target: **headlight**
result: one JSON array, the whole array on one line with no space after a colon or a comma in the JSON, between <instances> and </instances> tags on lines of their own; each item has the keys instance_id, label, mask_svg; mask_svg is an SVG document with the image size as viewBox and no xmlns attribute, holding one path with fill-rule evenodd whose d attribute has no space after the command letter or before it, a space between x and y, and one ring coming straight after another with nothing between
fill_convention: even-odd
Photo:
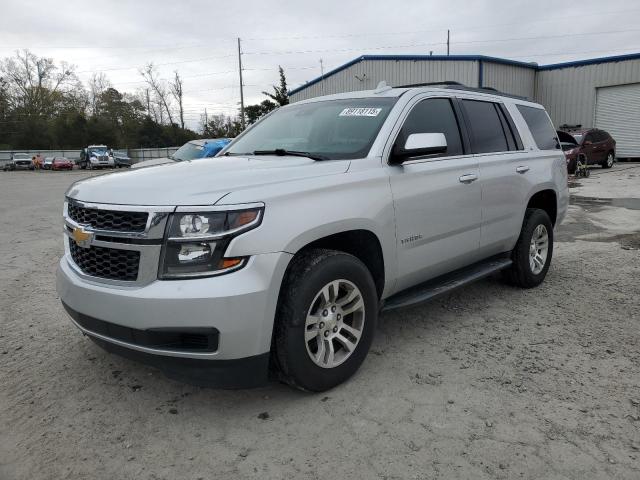
<instances>
[{"instance_id":1,"label":"headlight","mask_svg":"<svg viewBox=\"0 0 640 480\"><path fill-rule=\"evenodd\" d=\"M203 277L223 274L242 268L246 262L246 258L225 258L224 255L231 240L235 237L258 226L262 220L263 206L251 208L244 208L222 211L197 211L197 208L187 212L185 207L181 207L182 212L178 211L170 216L159 272L159 278L166 279L191 277Z\"/></svg>"}]
</instances>

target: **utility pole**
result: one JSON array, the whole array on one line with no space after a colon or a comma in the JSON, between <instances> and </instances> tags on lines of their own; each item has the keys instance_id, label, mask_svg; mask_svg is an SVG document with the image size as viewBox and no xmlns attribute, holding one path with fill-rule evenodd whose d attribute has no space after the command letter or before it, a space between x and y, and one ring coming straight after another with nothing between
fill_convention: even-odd
<instances>
[{"instance_id":1,"label":"utility pole","mask_svg":"<svg viewBox=\"0 0 640 480\"><path fill-rule=\"evenodd\" d=\"M243 85L242 70L241 47L241 40L238 36L237 40L238 46L238 54L239 70L240 92L241 114L241 124L244 131L245 128L245 119L244 106Z\"/></svg>"},{"instance_id":2,"label":"utility pole","mask_svg":"<svg viewBox=\"0 0 640 480\"><path fill-rule=\"evenodd\" d=\"M324 76L323 61L321 57L319 61L320 62L321 76L321 94L324 95Z\"/></svg>"},{"instance_id":3,"label":"utility pole","mask_svg":"<svg viewBox=\"0 0 640 480\"><path fill-rule=\"evenodd\" d=\"M450 54L450 31L448 28L447 33L447 56L451 55Z\"/></svg>"}]
</instances>

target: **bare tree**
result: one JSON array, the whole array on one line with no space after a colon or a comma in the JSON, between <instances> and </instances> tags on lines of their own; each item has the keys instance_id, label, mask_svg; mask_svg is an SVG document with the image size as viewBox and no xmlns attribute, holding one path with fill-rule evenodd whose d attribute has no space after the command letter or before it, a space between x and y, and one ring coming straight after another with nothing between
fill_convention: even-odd
<instances>
[{"instance_id":1,"label":"bare tree","mask_svg":"<svg viewBox=\"0 0 640 480\"><path fill-rule=\"evenodd\" d=\"M88 82L89 92L89 98L91 109L91 114L95 116L99 115L98 108L99 98L107 89L112 87L111 83L103 72L99 72L92 75Z\"/></svg>"},{"instance_id":2,"label":"bare tree","mask_svg":"<svg viewBox=\"0 0 640 480\"><path fill-rule=\"evenodd\" d=\"M74 88L82 88L74 72L74 67L64 62L57 66L50 58L38 57L27 50L16 52L15 57L7 58L0 63L0 72L6 83L6 93L11 107L21 109L24 113L36 115L50 114L55 112L58 107L62 94L70 91Z\"/></svg>"},{"instance_id":3,"label":"bare tree","mask_svg":"<svg viewBox=\"0 0 640 480\"><path fill-rule=\"evenodd\" d=\"M179 75L177 70L173 72L175 73L174 79L170 86L171 93L178 104L180 121L181 127L183 130L185 127L184 120L183 97L183 82Z\"/></svg>"},{"instance_id":4,"label":"bare tree","mask_svg":"<svg viewBox=\"0 0 640 480\"><path fill-rule=\"evenodd\" d=\"M146 65L145 69L139 72L155 95L155 100L160 107L159 116L160 123L162 123L164 119L164 113L166 113L170 124L174 124L170 106L170 95L165 86L165 82L160 79L153 63L150 63Z\"/></svg>"}]
</instances>

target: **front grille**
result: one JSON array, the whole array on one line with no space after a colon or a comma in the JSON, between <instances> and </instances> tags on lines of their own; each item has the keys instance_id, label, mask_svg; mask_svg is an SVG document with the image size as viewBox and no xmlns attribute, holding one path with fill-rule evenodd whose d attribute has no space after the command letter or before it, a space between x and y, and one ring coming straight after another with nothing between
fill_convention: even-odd
<instances>
[{"instance_id":1,"label":"front grille","mask_svg":"<svg viewBox=\"0 0 640 480\"><path fill-rule=\"evenodd\" d=\"M71 219L80 224L89 226L95 229L97 229L126 232L144 232L146 227L148 216L148 212L135 212L97 209L84 207L69 201L68 208L68 214Z\"/></svg>"},{"instance_id":2,"label":"front grille","mask_svg":"<svg viewBox=\"0 0 640 480\"><path fill-rule=\"evenodd\" d=\"M115 249L93 246L86 248L79 247L72 239L69 239L69 245L71 257L75 263L85 274L106 279L126 281L137 281L140 258L140 251Z\"/></svg>"}]
</instances>

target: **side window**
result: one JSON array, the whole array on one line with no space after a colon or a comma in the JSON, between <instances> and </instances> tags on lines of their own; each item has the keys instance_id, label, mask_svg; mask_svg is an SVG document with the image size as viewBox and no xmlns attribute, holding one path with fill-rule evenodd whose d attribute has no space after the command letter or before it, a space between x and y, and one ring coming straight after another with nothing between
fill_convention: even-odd
<instances>
[{"instance_id":1,"label":"side window","mask_svg":"<svg viewBox=\"0 0 640 480\"><path fill-rule=\"evenodd\" d=\"M503 125L505 133L506 134L510 150L523 150L524 148L523 144L516 126L509 112L506 107L502 104L496 104L496 108L497 108L503 121Z\"/></svg>"},{"instance_id":2,"label":"side window","mask_svg":"<svg viewBox=\"0 0 640 480\"><path fill-rule=\"evenodd\" d=\"M557 139L557 134L544 109L520 105L516 105L522 115L530 130L537 146L541 150L553 150L559 148L559 143Z\"/></svg>"},{"instance_id":3,"label":"side window","mask_svg":"<svg viewBox=\"0 0 640 480\"><path fill-rule=\"evenodd\" d=\"M594 137L593 133L587 133L584 138L584 142L582 143L586 144L587 142L594 143L595 140Z\"/></svg>"},{"instance_id":4,"label":"side window","mask_svg":"<svg viewBox=\"0 0 640 480\"><path fill-rule=\"evenodd\" d=\"M473 153L480 153L502 152L510 150L501 119L494 103L485 101L467 100L463 100L463 105L469 121Z\"/></svg>"},{"instance_id":5,"label":"side window","mask_svg":"<svg viewBox=\"0 0 640 480\"><path fill-rule=\"evenodd\" d=\"M463 155L463 150L458 122L449 99L443 98L425 99L417 104L410 113L406 120L396 141L403 145L409 135L416 133L444 133L447 143L447 149L445 153L438 156L444 156Z\"/></svg>"},{"instance_id":6,"label":"side window","mask_svg":"<svg viewBox=\"0 0 640 480\"><path fill-rule=\"evenodd\" d=\"M599 142L603 142L607 140L608 136L604 131L599 130L595 132L596 136L596 141Z\"/></svg>"}]
</instances>

